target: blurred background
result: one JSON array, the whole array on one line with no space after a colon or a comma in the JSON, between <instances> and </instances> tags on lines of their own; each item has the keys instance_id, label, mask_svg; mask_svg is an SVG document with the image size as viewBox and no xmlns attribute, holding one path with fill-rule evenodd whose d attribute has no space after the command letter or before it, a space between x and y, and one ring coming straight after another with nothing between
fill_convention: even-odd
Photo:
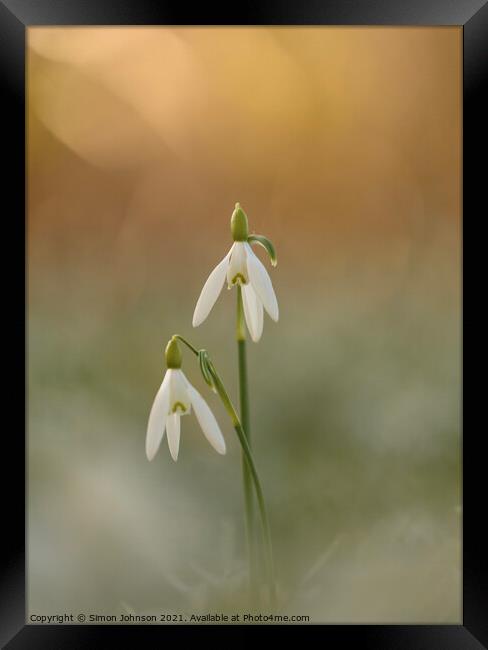
<instances>
[{"instance_id":1,"label":"blurred background","mask_svg":"<svg viewBox=\"0 0 488 650\"><path fill-rule=\"evenodd\" d=\"M209 351L236 401L235 292L224 291L207 321L195 331L191 327L192 312L205 278L230 247L229 218L238 200L249 215L251 231L268 235L277 247L279 264L270 271L281 309L278 325L266 317L262 342L249 345L252 421L255 453L270 511L283 613L309 615L314 622L452 623L461 621L460 478L460 29L450 28L29 28L28 33L28 418L28 614L78 613L231 612L245 610L246 565L239 446L224 410L204 384L193 357L186 353L183 369L216 412L228 444L228 456L218 456L204 439L193 416L184 419L179 461L172 463L165 439L154 462L146 461L144 443L148 414L163 374L163 349L175 331Z\"/></svg>"}]
</instances>

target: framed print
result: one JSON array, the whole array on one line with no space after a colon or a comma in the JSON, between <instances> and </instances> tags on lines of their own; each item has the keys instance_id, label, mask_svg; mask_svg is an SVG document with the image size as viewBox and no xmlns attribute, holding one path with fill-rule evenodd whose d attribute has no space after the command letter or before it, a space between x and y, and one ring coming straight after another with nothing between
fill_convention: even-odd
<instances>
[{"instance_id":1,"label":"framed print","mask_svg":"<svg viewBox=\"0 0 488 650\"><path fill-rule=\"evenodd\" d=\"M354 643L369 648L488 648L485 547L477 528L483 491L482 437L463 427L463 227L471 213L482 211L483 167L477 162L484 132L488 13L487 2L338 2L248 6L221 11L152 2L1 1L0 6L7 176L4 189L9 308L6 312L9 392L5 463L11 470L5 494L7 543L2 580L1 640L3 648L87 648L160 642L169 625L177 635L203 628L302 626L314 629L326 643Z\"/></svg>"}]
</instances>

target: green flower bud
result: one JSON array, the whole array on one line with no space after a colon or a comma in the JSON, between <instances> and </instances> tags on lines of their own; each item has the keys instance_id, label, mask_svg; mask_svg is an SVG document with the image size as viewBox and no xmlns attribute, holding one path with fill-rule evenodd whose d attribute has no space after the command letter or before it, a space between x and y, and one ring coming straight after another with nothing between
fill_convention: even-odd
<instances>
[{"instance_id":1,"label":"green flower bud","mask_svg":"<svg viewBox=\"0 0 488 650\"><path fill-rule=\"evenodd\" d=\"M242 209L239 203L236 203L234 211L231 218L231 228L232 236L234 241L247 241L248 237L248 219L246 213Z\"/></svg>"},{"instance_id":2,"label":"green flower bud","mask_svg":"<svg viewBox=\"0 0 488 650\"><path fill-rule=\"evenodd\" d=\"M175 369L179 369L182 364L182 354L180 350L176 339L172 338L168 343L165 352L166 364L168 368Z\"/></svg>"}]
</instances>

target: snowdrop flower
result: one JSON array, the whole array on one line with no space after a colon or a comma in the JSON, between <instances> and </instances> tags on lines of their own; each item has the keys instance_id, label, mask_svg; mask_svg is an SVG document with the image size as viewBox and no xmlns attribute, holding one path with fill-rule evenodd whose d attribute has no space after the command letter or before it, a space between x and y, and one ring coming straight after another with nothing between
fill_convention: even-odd
<instances>
[{"instance_id":1,"label":"snowdrop flower","mask_svg":"<svg viewBox=\"0 0 488 650\"><path fill-rule=\"evenodd\" d=\"M272 246L266 238L258 236L248 236L248 217L237 202L231 221L231 229L234 242L228 253L210 274L202 290L196 305L193 317L193 326L197 327L206 319L221 292L226 278L229 289L239 284L242 290L242 299L247 327L254 342L260 341L263 329L263 306L274 321L278 321L279 315L278 304L269 275L262 263L252 250L249 241L256 241L266 247L270 253L268 246ZM276 263L273 256L271 262Z\"/></svg>"},{"instance_id":2,"label":"snowdrop flower","mask_svg":"<svg viewBox=\"0 0 488 650\"><path fill-rule=\"evenodd\" d=\"M189 382L181 369L182 356L176 340L172 338L167 346L165 354L166 358L167 370L151 409L146 436L146 453L148 460L152 461L158 450L166 429L170 454L175 462L178 456L180 437L180 420L182 416L190 413L192 407L202 430L206 438L218 453L225 454L226 448L224 439L215 417L206 402L194 387Z\"/></svg>"}]
</instances>

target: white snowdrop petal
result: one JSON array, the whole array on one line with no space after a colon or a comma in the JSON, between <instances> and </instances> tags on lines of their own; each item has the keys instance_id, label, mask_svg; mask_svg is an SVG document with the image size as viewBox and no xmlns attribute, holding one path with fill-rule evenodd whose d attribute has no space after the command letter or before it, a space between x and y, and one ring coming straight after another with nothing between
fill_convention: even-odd
<instances>
[{"instance_id":1,"label":"white snowdrop petal","mask_svg":"<svg viewBox=\"0 0 488 650\"><path fill-rule=\"evenodd\" d=\"M179 369L177 370L179 377L179 378L183 385L185 390L187 390L188 387L191 387L191 384L184 373L181 369Z\"/></svg>"},{"instance_id":2,"label":"white snowdrop petal","mask_svg":"<svg viewBox=\"0 0 488 650\"><path fill-rule=\"evenodd\" d=\"M158 450L165 431L166 419L169 407L170 393L169 389L170 385L171 370L167 370L166 374L154 400L149 417L146 438L146 456L151 462Z\"/></svg>"},{"instance_id":3,"label":"white snowdrop petal","mask_svg":"<svg viewBox=\"0 0 488 650\"><path fill-rule=\"evenodd\" d=\"M243 242L234 242L230 252L230 257L227 272L227 282L229 287L233 286L238 278L243 282L248 282L247 261L247 253Z\"/></svg>"},{"instance_id":4,"label":"white snowdrop petal","mask_svg":"<svg viewBox=\"0 0 488 650\"><path fill-rule=\"evenodd\" d=\"M225 454L226 450L225 441L215 417L212 412L207 403L193 386L189 385L188 390L191 401L195 414L205 436L216 451L221 454Z\"/></svg>"},{"instance_id":5,"label":"white snowdrop petal","mask_svg":"<svg viewBox=\"0 0 488 650\"><path fill-rule=\"evenodd\" d=\"M263 304L253 289L254 294L256 298L257 314L257 325L255 342L259 341L262 335L263 330L264 314Z\"/></svg>"},{"instance_id":6,"label":"white snowdrop petal","mask_svg":"<svg viewBox=\"0 0 488 650\"><path fill-rule=\"evenodd\" d=\"M179 448L180 438L180 414L176 412L169 415L168 414L166 423L168 443L170 453L174 461L177 461Z\"/></svg>"},{"instance_id":7,"label":"white snowdrop petal","mask_svg":"<svg viewBox=\"0 0 488 650\"><path fill-rule=\"evenodd\" d=\"M169 410L172 411L177 406L182 406L185 408L185 412L189 411L191 407L191 403L188 395L187 388L188 381L181 369L173 369L170 382L170 401Z\"/></svg>"},{"instance_id":8,"label":"white snowdrop petal","mask_svg":"<svg viewBox=\"0 0 488 650\"><path fill-rule=\"evenodd\" d=\"M242 293L244 310L247 326L253 341L258 342L261 337L263 329L263 306L251 284L242 285Z\"/></svg>"},{"instance_id":9,"label":"white snowdrop petal","mask_svg":"<svg viewBox=\"0 0 488 650\"><path fill-rule=\"evenodd\" d=\"M215 303L223 287L228 266L229 255L231 250L225 257L214 269L210 274L202 289L195 308L192 324L195 328L202 323L207 317Z\"/></svg>"},{"instance_id":10,"label":"white snowdrop petal","mask_svg":"<svg viewBox=\"0 0 488 650\"><path fill-rule=\"evenodd\" d=\"M250 246L246 242L247 260L247 265L250 281L258 297L263 304L265 309L273 320L278 321L279 313L278 304L270 278L264 266L252 250Z\"/></svg>"}]
</instances>

